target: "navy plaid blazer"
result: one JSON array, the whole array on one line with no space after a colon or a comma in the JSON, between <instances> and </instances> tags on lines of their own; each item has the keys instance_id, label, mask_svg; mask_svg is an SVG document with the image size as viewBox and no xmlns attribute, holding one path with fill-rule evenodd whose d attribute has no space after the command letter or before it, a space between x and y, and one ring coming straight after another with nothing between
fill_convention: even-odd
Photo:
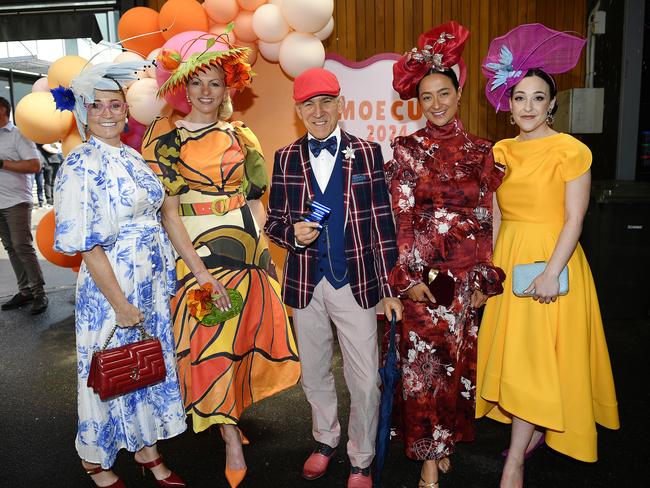
<instances>
[{"instance_id":1,"label":"navy plaid blazer","mask_svg":"<svg viewBox=\"0 0 650 488\"><path fill-rule=\"evenodd\" d=\"M397 261L397 252L395 230L383 168L383 159L379 145L341 131L340 151L353 150L353 157L344 157L343 164L345 227L345 251L351 288L357 302L364 308L374 307L381 298L395 296L388 282L388 274ZM272 241L288 250L284 268L283 299L286 305L300 309L308 305L313 294L318 256L317 247L313 244L304 248L295 246L293 225L309 212L305 201L314 198L312 187L312 172L308 147L307 135L276 152L273 171L265 231Z\"/></svg>"}]
</instances>

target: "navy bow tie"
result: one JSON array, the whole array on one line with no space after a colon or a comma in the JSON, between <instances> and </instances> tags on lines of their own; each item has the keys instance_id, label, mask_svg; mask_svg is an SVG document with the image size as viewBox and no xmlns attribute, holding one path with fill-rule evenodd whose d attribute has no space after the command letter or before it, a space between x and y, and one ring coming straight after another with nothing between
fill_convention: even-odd
<instances>
[{"instance_id":1,"label":"navy bow tie","mask_svg":"<svg viewBox=\"0 0 650 488\"><path fill-rule=\"evenodd\" d=\"M323 149L326 149L333 157L336 151L337 145L337 140L334 135L326 140L321 140L313 138L308 140L309 148L310 150L315 157L318 157Z\"/></svg>"}]
</instances>

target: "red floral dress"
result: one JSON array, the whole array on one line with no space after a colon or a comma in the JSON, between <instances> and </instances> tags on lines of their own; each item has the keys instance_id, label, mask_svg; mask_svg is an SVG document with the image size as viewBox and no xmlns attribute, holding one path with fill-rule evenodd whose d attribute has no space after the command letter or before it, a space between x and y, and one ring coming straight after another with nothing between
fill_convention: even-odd
<instances>
[{"instance_id":1,"label":"red floral dress","mask_svg":"<svg viewBox=\"0 0 650 488\"><path fill-rule=\"evenodd\" d=\"M503 168L494 162L490 143L467 133L458 119L442 127L429 123L422 129L408 136L396 138L393 144L394 158L386 164L397 228L399 259L390 276L390 284L404 296L408 288L422 281L423 266L431 266L454 277L455 286L454 300L449 308L404 299L404 318L398 325L399 360L402 376L395 400L397 428L405 442L407 457L418 460L440 459L454 452L455 442L474 440L474 424L476 372L477 310L470 306L471 294L477 289L490 296L502 292L503 272L492 265L492 196L504 174Z\"/></svg>"}]
</instances>

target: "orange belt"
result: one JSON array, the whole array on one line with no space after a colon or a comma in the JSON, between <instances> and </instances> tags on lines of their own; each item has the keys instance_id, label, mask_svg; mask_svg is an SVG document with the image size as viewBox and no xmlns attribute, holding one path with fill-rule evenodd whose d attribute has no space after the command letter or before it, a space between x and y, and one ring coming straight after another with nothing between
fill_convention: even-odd
<instances>
[{"instance_id":1,"label":"orange belt","mask_svg":"<svg viewBox=\"0 0 650 488\"><path fill-rule=\"evenodd\" d=\"M243 193L236 193L229 196L222 196L216 198L210 202L184 203L181 203L179 209L179 214L182 216L188 216L215 215L222 216L235 209L240 208L245 205L246 201Z\"/></svg>"}]
</instances>

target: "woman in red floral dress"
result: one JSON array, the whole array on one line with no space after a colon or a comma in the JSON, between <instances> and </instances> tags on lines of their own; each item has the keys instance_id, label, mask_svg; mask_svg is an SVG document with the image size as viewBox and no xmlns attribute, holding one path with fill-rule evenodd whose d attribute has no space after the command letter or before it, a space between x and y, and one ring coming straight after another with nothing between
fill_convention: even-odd
<instances>
[{"instance_id":1,"label":"woman in red floral dress","mask_svg":"<svg viewBox=\"0 0 650 488\"><path fill-rule=\"evenodd\" d=\"M469 32L457 23L450 22L420 36L419 46L395 64L393 86L403 99L417 97L427 121L425 127L408 136L396 138L393 144L394 158L386 164L398 234L399 259L390 276L391 284L405 296L403 320L398 327L399 356L402 376L396 397L398 429L405 442L407 457L423 461L419 488L438 488L438 469L446 472L451 466L448 456L454 452L456 441L474 440L476 349L478 326L477 309L484 304L488 296L502 292L503 272L492 265L492 194L501 181L504 170L493 161L490 143L466 132L457 116L465 70L460 57ZM422 276L423 267L432 267L452 277L454 282L454 299L450 306L437 305Z\"/></svg>"}]
</instances>

